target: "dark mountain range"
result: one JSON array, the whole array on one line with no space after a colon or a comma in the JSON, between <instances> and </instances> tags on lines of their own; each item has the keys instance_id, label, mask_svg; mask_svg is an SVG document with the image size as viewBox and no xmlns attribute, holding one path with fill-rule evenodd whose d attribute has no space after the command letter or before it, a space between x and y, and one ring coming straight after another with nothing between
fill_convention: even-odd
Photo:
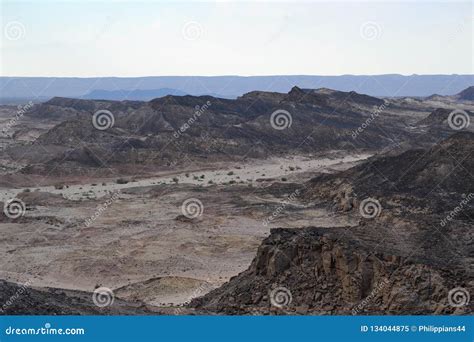
<instances>
[{"instance_id":1,"label":"dark mountain range","mask_svg":"<svg viewBox=\"0 0 474 342\"><path fill-rule=\"evenodd\" d=\"M378 124L366 127L362 139L352 139L351 134L368 120L375 110L384 104L386 100L351 92L342 92L326 89L310 90L293 87L289 93L250 92L235 100L215 98L210 96L166 96L149 102L93 100L55 98L33 108L27 115L44 119L48 118L64 121L38 138L34 144L48 150L63 151L44 165L35 165L24 171L40 173L42 168L60 170L65 164L57 165L55 161L69 161L79 167L94 165L86 156L94 154L101 160L108 160L109 164L120 163L126 160L141 164L150 162L159 164L173 156L183 152L190 158L225 158L260 157L298 151L315 153L332 149L354 150L358 148L370 149L393 144L392 136L407 137L409 133L397 116L385 116ZM101 110L109 110L113 118L113 126L106 130L97 130L92 123L93 114ZM14 151L16 156L22 151Z\"/></svg>"}]
</instances>

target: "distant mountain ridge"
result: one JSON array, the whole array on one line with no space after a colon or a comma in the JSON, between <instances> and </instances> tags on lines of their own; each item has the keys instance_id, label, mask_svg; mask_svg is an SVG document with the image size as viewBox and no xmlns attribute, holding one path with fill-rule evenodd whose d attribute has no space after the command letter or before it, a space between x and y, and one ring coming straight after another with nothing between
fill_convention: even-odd
<instances>
[{"instance_id":1,"label":"distant mountain ridge","mask_svg":"<svg viewBox=\"0 0 474 342\"><path fill-rule=\"evenodd\" d=\"M168 88L161 88L159 89L147 89L141 90L137 89L133 90L109 90L97 89L93 90L82 97L83 99L106 100L130 100L149 101L155 98L167 96L167 95L182 96L187 95L187 93L176 89Z\"/></svg>"},{"instance_id":2,"label":"distant mountain ridge","mask_svg":"<svg viewBox=\"0 0 474 342\"><path fill-rule=\"evenodd\" d=\"M354 91L372 96L387 97L444 95L454 95L467 88L474 85L474 75L409 75L387 74L385 75L352 75L330 76L287 75L277 76L177 76L137 77L101 77L85 78L63 77L0 77L0 99L11 98L35 98L39 95L43 98L58 96L63 97L88 98L98 90L111 92L115 91L138 92L146 92L155 89L171 89L194 96L203 95L209 95L226 98L234 98L253 91L260 91L286 93L295 85L302 89L328 88L340 91Z\"/></svg>"}]
</instances>

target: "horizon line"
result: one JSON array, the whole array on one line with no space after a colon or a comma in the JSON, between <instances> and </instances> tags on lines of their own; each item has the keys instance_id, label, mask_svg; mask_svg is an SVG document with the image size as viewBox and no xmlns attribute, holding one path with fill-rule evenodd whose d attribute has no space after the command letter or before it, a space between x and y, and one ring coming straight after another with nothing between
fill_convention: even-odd
<instances>
[{"instance_id":1,"label":"horizon line","mask_svg":"<svg viewBox=\"0 0 474 342\"><path fill-rule=\"evenodd\" d=\"M444 74L440 73L430 74L420 74L414 73L410 74L392 73L382 74L341 74L337 75L331 74L332 75L314 74L282 74L260 75L234 75L230 74L218 75L154 75L132 76L14 76L0 75L0 78L74 78L78 79L99 78L150 78L173 77L200 77L204 78L221 77L239 77L243 78L260 77L340 77L347 76L351 77L372 76L400 76L404 77L421 76L474 76L474 73L458 74L460 73Z\"/></svg>"}]
</instances>

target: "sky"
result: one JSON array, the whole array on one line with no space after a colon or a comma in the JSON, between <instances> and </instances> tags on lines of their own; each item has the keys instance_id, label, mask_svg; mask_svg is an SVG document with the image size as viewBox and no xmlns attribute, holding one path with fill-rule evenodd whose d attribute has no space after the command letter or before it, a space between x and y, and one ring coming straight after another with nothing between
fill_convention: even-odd
<instances>
[{"instance_id":1,"label":"sky","mask_svg":"<svg viewBox=\"0 0 474 342\"><path fill-rule=\"evenodd\" d=\"M29 2L1 0L1 76L67 76L71 77L197 75L205 76L226 75L331 75L354 74L364 75L387 74L473 74L473 30L474 16L472 2L446 2L323 1L256 1L238 2L228 1L208 2L146 1L35 1Z\"/></svg>"}]
</instances>

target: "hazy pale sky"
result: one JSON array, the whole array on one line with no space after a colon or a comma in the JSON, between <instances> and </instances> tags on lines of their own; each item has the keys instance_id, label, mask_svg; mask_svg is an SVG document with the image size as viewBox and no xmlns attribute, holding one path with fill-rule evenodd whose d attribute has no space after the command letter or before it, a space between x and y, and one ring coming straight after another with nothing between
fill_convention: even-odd
<instances>
[{"instance_id":1,"label":"hazy pale sky","mask_svg":"<svg viewBox=\"0 0 474 342\"><path fill-rule=\"evenodd\" d=\"M1 76L140 76L183 75L298 75L381 74L391 73L412 74L432 74L473 73L473 2L429 2L319 1L296 2L292 1L242 2L86 1L40 1L26 2L1 0Z\"/></svg>"}]
</instances>

